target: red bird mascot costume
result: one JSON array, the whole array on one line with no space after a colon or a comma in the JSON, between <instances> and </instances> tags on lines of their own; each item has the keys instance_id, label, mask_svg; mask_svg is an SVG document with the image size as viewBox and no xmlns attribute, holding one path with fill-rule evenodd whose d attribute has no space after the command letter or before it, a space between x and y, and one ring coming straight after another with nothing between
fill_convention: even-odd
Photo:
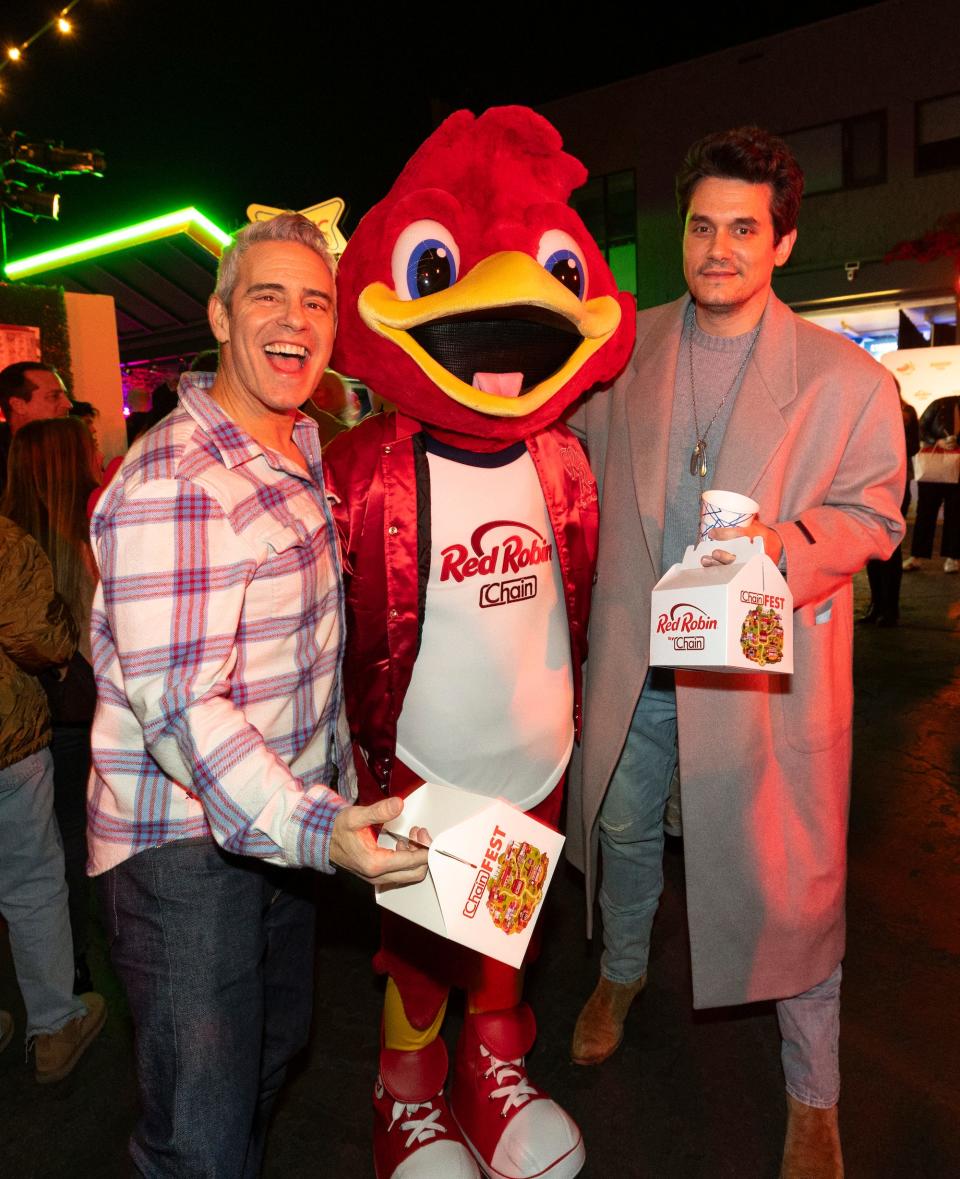
<instances>
[{"instance_id":1,"label":"red bird mascot costume","mask_svg":"<svg viewBox=\"0 0 960 1179\"><path fill-rule=\"evenodd\" d=\"M328 487L342 539L349 636L344 676L363 799L368 802L429 780L508 800L555 827L559 821L564 772L580 717L580 677L596 542L598 495L582 449L559 419L579 395L616 377L631 352L634 327L632 298L618 291L605 261L567 199L587 175L546 120L524 107L452 114L411 158L386 198L364 217L343 255L338 274L339 327L333 364L396 406L335 439L326 453ZM385 912L377 968L388 974L375 1109L375 1160L378 1179L458 1179L483 1173L498 1179L571 1179L585 1160L580 1130L566 1113L528 1079L523 1060L535 1038L534 1014L522 1000L522 973ZM439 1033L451 984L466 988L467 1010L446 1105L447 1052Z\"/></svg>"}]
</instances>

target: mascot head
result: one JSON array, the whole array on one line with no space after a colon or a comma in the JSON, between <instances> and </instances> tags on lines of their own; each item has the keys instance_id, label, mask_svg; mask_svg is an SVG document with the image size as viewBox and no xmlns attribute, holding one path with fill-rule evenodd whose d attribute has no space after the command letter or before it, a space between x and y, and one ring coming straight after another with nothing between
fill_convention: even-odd
<instances>
[{"instance_id":1,"label":"mascot head","mask_svg":"<svg viewBox=\"0 0 960 1179\"><path fill-rule=\"evenodd\" d=\"M523 439L553 422L586 390L613 379L625 364L633 345L635 322L632 296L618 291L607 264L579 217L567 204L571 191L587 180L584 166L562 150L561 136L544 118L524 107L491 108L478 118L463 110L451 115L414 154L385 198L364 217L346 248L338 272L339 325L333 364L456 445L487 450Z\"/></svg>"}]
</instances>

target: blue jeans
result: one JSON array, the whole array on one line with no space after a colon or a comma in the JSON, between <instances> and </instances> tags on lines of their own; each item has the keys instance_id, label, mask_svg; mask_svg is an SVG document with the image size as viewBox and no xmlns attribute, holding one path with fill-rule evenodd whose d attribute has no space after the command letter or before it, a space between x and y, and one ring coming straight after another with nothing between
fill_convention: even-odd
<instances>
[{"instance_id":1,"label":"blue jeans","mask_svg":"<svg viewBox=\"0 0 960 1179\"><path fill-rule=\"evenodd\" d=\"M781 1059L788 1092L799 1101L808 1105L829 1108L838 1102L840 1087L840 1078L838 1057L839 1039L840 993L842 967L839 963L827 979L795 997L778 1001L776 1007L781 1036Z\"/></svg>"},{"instance_id":2,"label":"blue jeans","mask_svg":"<svg viewBox=\"0 0 960 1179\"><path fill-rule=\"evenodd\" d=\"M663 818L672 778L678 762L676 704L671 673L650 668L628 734L600 812L599 831L602 865L600 897L604 943L600 973L613 982L632 983L647 971L652 927L663 886ZM829 978L800 995L778 1001L777 1011L781 1034L781 1057L788 1091L802 1103L826 1108L835 1104L839 1094L838 1040L841 968L839 964Z\"/></svg>"},{"instance_id":3,"label":"blue jeans","mask_svg":"<svg viewBox=\"0 0 960 1179\"><path fill-rule=\"evenodd\" d=\"M619 983L632 983L647 971L652 926L663 886L664 813L672 778L678 761L676 703L671 672L649 670L620 759L612 777L599 816L599 838L603 868L600 895L604 942L601 971L606 978Z\"/></svg>"},{"instance_id":4,"label":"blue jeans","mask_svg":"<svg viewBox=\"0 0 960 1179\"><path fill-rule=\"evenodd\" d=\"M70 1020L85 1015L85 1005L72 994L74 971L63 856L59 832L53 814L54 774L50 752L46 748L0 771L0 910L7 921L14 966L26 1010L28 1043L38 1035L55 1032Z\"/></svg>"},{"instance_id":5,"label":"blue jeans","mask_svg":"<svg viewBox=\"0 0 960 1179\"><path fill-rule=\"evenodd\" d=\"M144 1176L202 1176L206 1179L248 1179L259 1174L272 1105L284 1079L288 1062L307 1042L312 1004L315 909L312 897L312 873L276 869L252 859L227 855L211 840L187 840L143 851L100 877L101 898L113 963L126 988L135 1025L135 1054L141 1111L129 1148L136 1167Z\"/></svg>"}]
</instances>

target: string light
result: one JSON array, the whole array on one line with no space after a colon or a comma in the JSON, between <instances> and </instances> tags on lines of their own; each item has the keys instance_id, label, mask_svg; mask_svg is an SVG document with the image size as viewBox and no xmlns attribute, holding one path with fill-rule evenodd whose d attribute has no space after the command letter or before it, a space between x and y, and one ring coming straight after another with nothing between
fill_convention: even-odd
<instances>
[{"instance_id":1,"label":"string light","mask_svg":"<svg viewBox=\"0 0 960 1179\"><path fill-rule=\"evenodd\" d=\"M81 0L71 0L60 11L30 37L18 45L11 45L6 48L6 57L0 60L0 73L12 62L19 62L23 60L24 52L46 33L54 29L64 36L72 34L74 30L73 22L68 19L69 14Z\"/></svg>"}]
</instances>

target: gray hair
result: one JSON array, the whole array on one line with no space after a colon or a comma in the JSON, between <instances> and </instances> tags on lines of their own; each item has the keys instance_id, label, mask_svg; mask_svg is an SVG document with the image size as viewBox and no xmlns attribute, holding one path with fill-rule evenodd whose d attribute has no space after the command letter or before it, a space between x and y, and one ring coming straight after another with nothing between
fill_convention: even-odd
<instances>
[{"instance_id":1,"label":"gray hair","mask_svg":"<svg viewBox=\"0 0 960 1179\"><path fill-rule=\"evenodd\" d=\"M336 274L336 264L323 233L315 224L299 213L286 212L268 220L252 222L239 231L232 244L225 248L219 262L215 293L228 309L237 283L240 261L244 254L251 246L264 242L297 242L312 250L324 261L333 279Z\"/></svg>"}]
</instances>

